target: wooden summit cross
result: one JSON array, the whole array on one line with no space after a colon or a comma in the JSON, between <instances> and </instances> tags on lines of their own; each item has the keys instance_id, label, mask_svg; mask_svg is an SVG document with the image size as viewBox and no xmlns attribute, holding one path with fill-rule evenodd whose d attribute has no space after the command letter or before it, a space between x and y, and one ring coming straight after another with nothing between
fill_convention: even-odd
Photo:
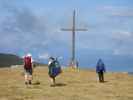
<instances>
[{"instance_id":1,"label":"wooden summit cross","mask_svg":"<svg viewBox=\"0 0 133 100\"><path fill-rule=\"evenodd\" d=\"M74 9L73 14L73 19L72 28L68 29L70 28L66 29L68 28L63 28L60 30L65 31L71 31L72 33L72 47L71 56L70 65L71 67L75 67L77 65L77 61L75 59L75 32L78 31L87 31L87 29L82 29L78 28L76 29L75 25L76 25L75 21L76 23L75 19L77 19L75 17L76 13Z\"/></svg>"}]
</instances>

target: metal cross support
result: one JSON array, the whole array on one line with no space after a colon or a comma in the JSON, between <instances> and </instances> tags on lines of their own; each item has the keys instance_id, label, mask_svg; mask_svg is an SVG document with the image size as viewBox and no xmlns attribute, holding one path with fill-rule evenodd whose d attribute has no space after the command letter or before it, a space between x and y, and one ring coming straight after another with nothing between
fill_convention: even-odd
<instances>
[{"instance_id":1,"label":"metal cross support","mask_svg":"<svg viewBox=\"0 0 133 100\"><path fill-rule=\"evenodd\" d=\"M63 28L60 30L65 31L71 31L72 33L72 45L71 58L70 66L74 67L76 64L77 63L78 63L75 58L75 32L78 31L87 31L87 29L83 29L77 28L77 30L75 26L76 24L75 18L76 19L75 17L76 15L75 9L73 12L73 19L72 28Z\"/></svg>"}]
</instances>

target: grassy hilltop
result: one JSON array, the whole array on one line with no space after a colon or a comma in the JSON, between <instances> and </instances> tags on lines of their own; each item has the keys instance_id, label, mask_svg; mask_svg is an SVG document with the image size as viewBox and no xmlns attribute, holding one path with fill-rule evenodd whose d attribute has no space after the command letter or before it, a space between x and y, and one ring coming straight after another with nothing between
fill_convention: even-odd
<instances>
[{"instance_id":1,"label":"grassy hilltop","mask_svg":"<svg viewBox=\"0 0 133 100\"><path fill-rule=\"evenodd\" d=\"M22 68L13 68L15 69L4 68L0 69L0 100L133 100L133 76L129 76L128 74L124 73L106 73L105 78L106 82L104 84L102 83L97 82L96 77L96 75L94 71L87 70L83 70L77 71L70 69L64 69L62 75L58 76L56 80L58 84L57 85L56 87L50 87L51 82L48 76L48 71L46 67L45 68L41 67L37 67L34 71L33 78L33 85L26 87L24 84L23 72ZM40 82L40 84L35 84L36 82Z\"/></svg>"}]
</instances>

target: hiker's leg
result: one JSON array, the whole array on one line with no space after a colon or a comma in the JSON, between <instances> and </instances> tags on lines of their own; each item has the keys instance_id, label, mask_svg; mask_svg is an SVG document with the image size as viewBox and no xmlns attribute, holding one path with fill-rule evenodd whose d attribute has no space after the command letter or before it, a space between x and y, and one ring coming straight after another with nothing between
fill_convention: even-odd
<instances>
[{"instance_id":1,"label":"hiker's leg","mask_svg":"<svg viewBox=\"0 0 133 100\"><path fill-rule=\"evenodd\" d=\"M55 77L51 78L53 79L53 84L55 85L56 84L55 79Z\"/></svg>"},{"instance_id":2,"label":"hiker's leg","mask_svg":"<svg viewBox=\"0 0 133 100\"><path fill-rule=\"evenodd\" d=\"M28 72L28 81L30 85L32 82L32 69L29 69Z\"/></svg>"},{"instance_id":3,"label":"hiker's leg","mask_svg":"<svg viewBox=\"0 0 133 100\"><path fill-rule=\"evenodd\" d=\"M101 70L99 74L100 78L100 82L102 82L102 74Z\"/></svg>"},{"instance_id":4,"label":"hiker's leg","mask_svg":"<svg viewBox=\"0 0 133 100\"><path fill-rule=\"evenodd\" d=\"M100 72L98 72L99 82L101 81Z\"/></svg>"},{"instance_id":5,"label":"hiker's leg","mask_svg":"<svg viewBox=\"0 0 133 100\"><path fill-rule=\"evenodd\" d=\"M25 74L25 84L28 84L28 76L29 75Z\"/></svg>"},{"instance_id":6,"label":"hiker's leg","mask_svg":"<svg viewBox=\"0 0 133 100\"><path fill-rule=\"evenodd\" d=\"M29 79L27 80L29 80L29 84L32 84L32 75L29 75Z\"/></svg>"},{"instance_id":7,"label":"hiker's leg","mask_svg":"<svg viewBox=\"0 0 133 100\"><path fill-rule=\"evenodd\" d=\"M104 82L104 73L102 72L101 74L102 82Z\"/></svg>"},{"instance_id":8,"label":"hiker's leg","mask_svg":"<svg viewBox=\"0 0 133 100\"><path fill-rule=\"evenodd\" d=\"M25 83L27 86L28 82L28 74L26 69L24 69L24 75Z\"/></svg>"}]
</instances>

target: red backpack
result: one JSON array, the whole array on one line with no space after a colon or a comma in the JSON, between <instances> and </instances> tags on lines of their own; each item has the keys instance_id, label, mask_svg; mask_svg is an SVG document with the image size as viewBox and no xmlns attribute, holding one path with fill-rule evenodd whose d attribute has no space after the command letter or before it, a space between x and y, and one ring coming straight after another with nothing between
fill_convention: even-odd
<instances>
[{"instance_id":1,"label":"red backpack","mask_svg":"<svg viewBox=\"0 0 133 100\"><path fill-rule=\"evenodd\" d=\"M24 68L28 69L32 68L31 57L24 57Z\"/></svg>"}]
</instances>

